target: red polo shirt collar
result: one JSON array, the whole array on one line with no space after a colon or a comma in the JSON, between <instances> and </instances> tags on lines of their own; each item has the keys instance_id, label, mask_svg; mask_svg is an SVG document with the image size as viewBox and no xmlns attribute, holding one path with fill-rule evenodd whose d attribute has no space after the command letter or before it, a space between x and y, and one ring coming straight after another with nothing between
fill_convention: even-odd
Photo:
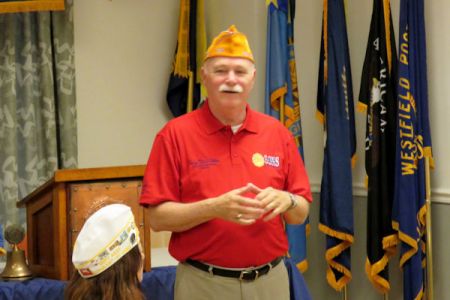
<instances>
[{"instance_id":1,"label":"red polo shirt collar","mask_svg":"<svg viewBox=\"0 0 450 300\"><path fill-rule=\"evenodd\" d=\"M204 129L208 134L212 134L220 130L225 127L231 127L221 123L211 112L209 108L208 100L206 100L202 107L198 110L197 121L200 127ZM248 104L246 104L246 117L239 131L245 130L253 133L257 133L259 128L258 124L254 120L253 116L255 112L252 110Z\"/></svg>"}]
</instances>

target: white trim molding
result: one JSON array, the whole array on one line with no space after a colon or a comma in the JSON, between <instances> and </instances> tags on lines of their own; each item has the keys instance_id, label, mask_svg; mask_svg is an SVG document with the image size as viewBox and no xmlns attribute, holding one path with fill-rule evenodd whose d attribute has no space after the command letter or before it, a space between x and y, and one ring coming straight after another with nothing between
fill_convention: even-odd
<instances>
[{"instance_id":1,"label":"white trim molding","mask_svg":"<svg viewBox=\"0 0 450 300\"><path fill-rule=\"evenodd\" d=\"M432 188L431 195L431 202L433 203L446 204L450 204L450 190L446 189L438 188ZM365 186L363 185L354 184L353 187L353 196L361 196L366 197L367 195L367 190ZM316 182L311 182L311 189L313 193L320 193L320 183Z\"/></svg>"},{"instance_id":2,"label":"white trim molding","mask_svg":"<svg viewBox=\"0 0 450 300\"><path fill-rule=\"evenodd\" d=\"M431 191L431 202L433 203L450 204L450 190L446 189L438 188L432 188Z\"/></svg>"},{"instance_id":3,"label":"white trim molding","mask_svg":"<svg viewBox=\"0 0 450 300\"><path fill-rule=\"evenodd\" d=\"M362 185L358 185L354 184L353 187L353 196L362 196L366 197L367 195L367 191L366 187ZM311 192L319 194L320 192L320 188L321 184L317 182L312 182L310 183L311 187Z\"/></svg>"}]
</instances>

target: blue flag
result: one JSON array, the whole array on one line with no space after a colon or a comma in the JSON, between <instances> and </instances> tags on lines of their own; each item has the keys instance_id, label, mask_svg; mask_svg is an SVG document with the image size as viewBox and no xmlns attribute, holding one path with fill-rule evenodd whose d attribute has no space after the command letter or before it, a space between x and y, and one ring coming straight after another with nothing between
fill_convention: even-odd
<instances>
[{"instance_id":1,"label":"blue flag","mask_svg":"<svg viewBox=\"0 0 450 300\"><path fill-rule=\"evenodd\" d=\"M295 8L295 0L280 0L276 1L267 1L268 14L266 72L265 113L270 115L278 119L288 128L295 138L297 143L298 149L303 159L303 149L298 86L294 50L293 23ZM306 230L308 225L308 221L300 225L286 225L286 230L289 242L289 253L292 259L296 264L300 271L304 272L308 268L306 257Z\"/></svg>"},{"instance_id":2,"label":"blue flag","mask_svg":"<svg viewBox=\"0 0 450 300\"><path fill-rule=\"evenodd\" d=\"M396 161L396 177L395 194L393 208L393 227L397 230L400 241L400 264L403 270L404 299L422 299L424 292L424 276L426 209L425 157L430 158L430 165L433 166L430 130L428 115L426 49L424 14L424 0L401 0L400 10L399 43L398 115Z\"/></svg>"},{"instance_id":3,"label":"blue flag","mask_svg":"<svg viewBox=\"0 0 450 300\"><path fill-rule=\"evenodd\" d=\"M202 90L200 80L200 71L201 65L206 49L206 34L204 20L204 0L180 0L180 6L177 44L173 63L173 67L170 75L166 99L174 118L191 111L197 107L202 99Z\"/></svg>"},{"instance_id":4,"label":"blue flag","mask_svg":"<svg viewBox=\"0 0 450 300\"><path fill-rule=\"evenodd\" d=\"M3 227L0 223L0 256L5 254L6 252L4 246L3 229Z\"/></svg>"},{"instance_id":5,"label":"blue flag","mask_svg":"<svg viewBox=\"0 0 450 300\"><path fill-rule=\"evenodd\" d=\"M324 125L325 137L323 171L320 198L320 218L319 229L326 234L326 252L325 257L328 265L327 274L328 283L339 292L351 279L350 247L353 242L352 167L356 147L352 82L348 45L345 14L343 0L324 0L324 6L322 35L317 104L318 116Z\"/></svg>"}]
</instances>

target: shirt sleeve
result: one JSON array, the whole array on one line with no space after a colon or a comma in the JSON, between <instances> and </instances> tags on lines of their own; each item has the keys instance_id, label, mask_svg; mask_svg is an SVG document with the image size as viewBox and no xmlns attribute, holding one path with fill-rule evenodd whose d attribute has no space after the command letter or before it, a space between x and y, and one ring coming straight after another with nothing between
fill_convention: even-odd
<instances>
[{"instance_id":1,"label":"shirt sleeve","mask_svg":"<svg viewBox=\"0 0 450 300\"><path fill-rule=\"evenodd\" d=\"M304 165L303 160L298 150L297 146L295 142L295 138L290 134L287 144L287 149L289 162L289 166L287 180L287 185L286 190L294 194L300 195L305 198L308 202L312 202L312 195L310 187L309 179Z\"/></svg>"},{"instance_id":2,"label":"shirt sleeve","mask_svg":"<svg viewBox=\"0 0 450 300\"><path fill-rule=\"evenodd\" d=\"M172 144L170 137L163 132L158 134L155 139L148 161L143 180L142 189L140 199L140 204L157 205L166 201L179 201L180 197L180 191L179 156L175 148Z\"/></svg>"}]
</instances>

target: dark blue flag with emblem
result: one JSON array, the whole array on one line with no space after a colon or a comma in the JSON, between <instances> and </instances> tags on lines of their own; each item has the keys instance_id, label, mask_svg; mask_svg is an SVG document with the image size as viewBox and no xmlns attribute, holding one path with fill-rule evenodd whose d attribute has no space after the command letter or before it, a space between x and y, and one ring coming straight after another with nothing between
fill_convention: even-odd
<instances>
[{"instance_id":1,"label":"dark blue flag with emblem","mask_svg":"<svg viewBox=\"0 0 450 300\"><path fill-rule=\"evenodd\" d=\"M298 149L303 159L303 149L298 86L296 68L294 48L293 24L295 9L295 0L280 0L276 1L267 1L268 16L267 37L265 111L266 113L278 119L289 129L296 139ZM301 272L305 272L308 267L306 257L306 230L308 226L308 221L300 225L286 225L286 230L289 242L289 254Z\"/></svg>"},{"instance_id":2,"label":"dark blue flag with emblem","mask_svg":"<svg viewBox=\"0 0 450 300\"><path fill-rule=\"evenodd\" d=\"M392 226L392 204L394 195L395 165L396 127L397 104L396 100L397 72L397 56L389 0L374 0L372 16L366 54L362 72L359 100L359 108L367 113L365 147L365 168L367 176L368 199L367 212L367 239L366 246L367 250L366 269L367 276L375 288L382 293L386 294L390 290L388 266L389 258L395 253L397 242L397 237Z\"/></svg>"},{"instance_id":3,"label":"dark blue flag with emblem","mask_svg":"<svg viewBox=\"0 0 450 300\"><path fill-rule=\"evenodd\" d=\"M178 28L178 35L175 56L170 76L167 94L167 102L171 112L176 117L191 111L197 107L202 98L202 93L199 73L206 47L206 37L204 21L204 11L203 0L180 0L180 8Z\"/></svg>"},{"instance_id":4,"label":"dark blue flag with emblem","mask_svg":"<svg viewBox=\"0 0 450 300\"><path fill-rule=\"evenodd\" d=\"M353 242L352 166L354 162L356 145L355 132L354 109L351 70L350 65L345 12L343 0L324 0L324 6L317 103L318 116L324 125L325 141L323 169L320 198L320 218L319 229L326 234L326 252L325 257L328 265L327 274L328 283L338 291L342 290L351 279L351 270L350 247Z\"/></svg>"},{"instance_id":5,"label":"dark blue flag with emblem","mask_svg":"<svg viewBox=\"0 0 450 300\"><path fill-rule=\"evenodd\" d=\"M424 0L400 0L399 52L398 107L396 162L396 175L395 194L393 208L393 226L397 230L400 241L400 265L403 270L403 289L404 299L422 299L424 294L425 252L426 206L425 158L429 159L431 168L433 164L428 109L426 46L424 15Z\"/></svg>"}]
</instances>

